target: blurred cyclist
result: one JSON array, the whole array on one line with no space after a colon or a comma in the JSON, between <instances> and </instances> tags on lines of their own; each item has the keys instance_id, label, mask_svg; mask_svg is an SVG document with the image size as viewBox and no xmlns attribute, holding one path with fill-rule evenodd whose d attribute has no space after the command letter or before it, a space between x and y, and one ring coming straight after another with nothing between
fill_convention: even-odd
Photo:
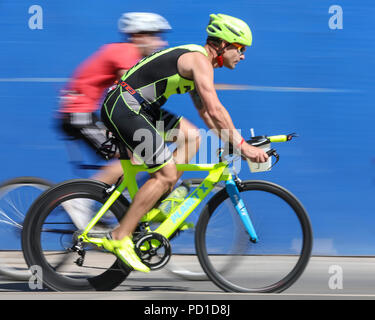
<instances>
[{"instance_id":1,"label":"blurred cyclist","mask_svg":"<svg viewBox=\"0 0 375 320\"><path fill-rule=\"evenodd\" d=\"M166 19L156 13L130 12L122 15L118 22L119 31L128 37L128 42L110 43L103 46L80 65L75 71L71 79L61 94L61 105L57 115L60 127L69 139L83 139L94 151L98 151L103 142L107 141L106 130L95 113L100 108L100 103L107 89L123 76L125 72L142 58L168 45L161 37L163 32L172 29ZM104 167L92 178L109 184L114 184L123 172L119 160L114 160ZM79 211L87 211L85 206L76 201L74 201L75 209L67 211L78 228L83 228L89 218L89 214L81 215Z\"/></svg>"},{"instance_id":2,"label":"blurred cyclist","mask_svg":"<svg viewBox=\"0 0 375 320\"><path fill-rule=\"evenodd\" d=\"M119 32L128 35L129 42L111 43L103 46L80 65L75 71L72 78L61 95L61 104L58 115L63 130L69 137L82 139L96 151L107 138L103 126L97 123L99 119L95 113L99 109L102 98L107 89L123 76L125 72L142 58L168 45L161 37L161 33L171 29L168 21L156 13L130 12L122 15L118 22ZM120 162L116 160L97 174L94 178L109 184L113 184L122 173Z\"/></svg>"},{"instance_id":3,"label":"blurred cyclist","mask_svg":"<svg viewBox=\"0 0 375 320\"><path fill-rule=\"evenodd\" d=\"M249 145L235 128L229 114L219 100L214 87L214 68L223 67L234 69L239 61L245 58L244 51L253 42L250 27L242 20L223 14L212 14L206 30L208 34L207 42L204 46L194 45L184 45L163 50L145 58L129 70L122 78L117 87L108 93L102 108L102 120L118 139L150 168L157 170L145 184L139 189L129 209L117 228L102 239L104 248L113 253L132 268L146 273L150 269L141 262L135 252L131 236L140 220L166 192L170 192L181 174L176 169L176 163L188 163L197 151L197 148L189 148L190 142L200 140L197 128L185 119L170 114L166 117L162 106L172 94L190 92L200 116L210 129L215 130L224 141L228 141L241 152L242 156L256 162L265 162L269 157L263 150ZM177 140L181 139L187 142L179 145L173 156L166 146L164 137L157 129L159 119L164 120L163 129L178 128ZM136 136L144 130L149 136L142 140Z\"/></svg>"}]
</instances>

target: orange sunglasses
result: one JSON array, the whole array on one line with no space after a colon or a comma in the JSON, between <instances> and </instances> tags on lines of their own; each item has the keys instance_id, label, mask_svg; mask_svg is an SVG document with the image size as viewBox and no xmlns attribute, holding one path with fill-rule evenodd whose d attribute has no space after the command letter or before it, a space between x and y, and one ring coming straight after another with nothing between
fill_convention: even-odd
<instances>
[{"instance_id":1,"label":"orange sunglasses","mask_svg":"<svg viewBox=\"0 0 375 320\"><path fill-rule=\"evenodd\" d=\"M236 47L240 55L243 55L246 50L246 46L236 43L232 43L232 45Z\"/></svg>"}]
</instances>

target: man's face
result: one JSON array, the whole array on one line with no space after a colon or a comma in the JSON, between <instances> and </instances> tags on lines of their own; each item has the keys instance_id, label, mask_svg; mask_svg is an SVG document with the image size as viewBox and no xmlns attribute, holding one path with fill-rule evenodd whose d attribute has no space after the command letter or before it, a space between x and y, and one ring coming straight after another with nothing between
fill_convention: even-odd
<instances>
[{"instance_id":1,"label":"man's face","mask_svg":"<svg viewBox=\"0 0 375 320\"><path fill-rule=\"evenodd\" d=\"M230 44L229 46L225 48L223 55L224 61L224 66L230 69L234 69L239 61L245 59L245 57L244 53L246 49L246 47L238 44Z\"/></svg>"},{"instance_id":2,"label":"man's face","mask_svg":"<svg viewBox=\"0 0 375 320\"><path fill-rule=\"evenodd\" d=\"M163 40L160 33L144 33L140 34L136 34L132 36L132 42L138 46L141 52L142 56L147 56L158 50L162 49L168 45L167 41Z\"/></svg>"}]
</instances>

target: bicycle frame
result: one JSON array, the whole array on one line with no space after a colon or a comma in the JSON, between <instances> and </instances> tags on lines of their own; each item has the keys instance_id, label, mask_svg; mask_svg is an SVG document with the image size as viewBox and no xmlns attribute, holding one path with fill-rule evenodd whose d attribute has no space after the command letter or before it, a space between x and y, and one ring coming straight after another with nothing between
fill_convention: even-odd
<instances>
[{"instance_id":1,"label":"bicycle frame","mask_svg":"<svg viewBox=\"0 0 375 320\"><path fill-rule=\"evenodd\" d=\"M194 210L208 195L213 189L216 184L221 181L225 182L228 193L233 204L239 214L252 241L257 243L258 239L251 221L245 206L240 196L235 182L232 175L228 169L229 163L225 161L214 164L176 164L177 171L208 171L209 173L199 186L193 192L187 196L183 202L177 206L167 219L163 221L157 229L153 232L158 233L167 238L174 234L185 220ZM132 200L139 189L136 180L137 173L145 171L151 173L157 170L147 169L142 165L134 165L128 160L120 160L124 173L123 181L113 192L109 198L90 222L79 238L86 242L95 243L99 243L99 239L87 236L89 232L111 206L115 202L125 189L127 189ZM159 209L151 209L142 220L151 220L157 214Z\"/></svg>"},{"instance_id":2,"label":"bicycle frame","mask_svg":"<svg viewBox=\"0 0 375 320\"><path fill-rule=\"evenodd\" d=\"M194 210L207 196L218 182L223 181L225 182L227 192L234 206L242 221L251 241L255 243L259 240L245 205L242 200L235 181L229 170L230 161L222 161L216 164L176 164L177 171L208 171L209 173L199 186L178 205L175 209L160 225L154 232L158 233L167 238L174 234L185 220ZM88 237L89 232L111 206L115 202L125 189L127 189L132 200L139 189L136 180L136 175L140 172L146 172L153 173L159 169L148 169L143 165L133 165L130 160L120 160L124 173L123 180L119 186L115 189L111 195L78 238L86 242L101 244L101 239ZM266 137L269 142L285 142L290 140L297 135L293 133L288 135L278 135ZM147 213L142 220L149 221L159 213L159 209L154 208Z\"/></svg>"}]
</instances>

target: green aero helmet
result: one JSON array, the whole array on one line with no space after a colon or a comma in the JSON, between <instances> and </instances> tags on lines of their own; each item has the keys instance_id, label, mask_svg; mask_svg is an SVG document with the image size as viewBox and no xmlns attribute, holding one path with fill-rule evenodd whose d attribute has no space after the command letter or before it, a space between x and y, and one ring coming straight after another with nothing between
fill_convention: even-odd
<instances>
[{"instance_id":1,"label":"green aero helmet","mask_svg":"<svg viewBox=\"0 0 375 320\"><path fill-rule=\"evenodd\" d=\"M247 46L251 46L252 42L252 34L250 29L248 25L244 21L234 17L228 15L222 14L211 14L209 23L206 29L209 36L219 38L224 40L230 43L236 43L241 44Z\"/></svg>"}]
</instances>

